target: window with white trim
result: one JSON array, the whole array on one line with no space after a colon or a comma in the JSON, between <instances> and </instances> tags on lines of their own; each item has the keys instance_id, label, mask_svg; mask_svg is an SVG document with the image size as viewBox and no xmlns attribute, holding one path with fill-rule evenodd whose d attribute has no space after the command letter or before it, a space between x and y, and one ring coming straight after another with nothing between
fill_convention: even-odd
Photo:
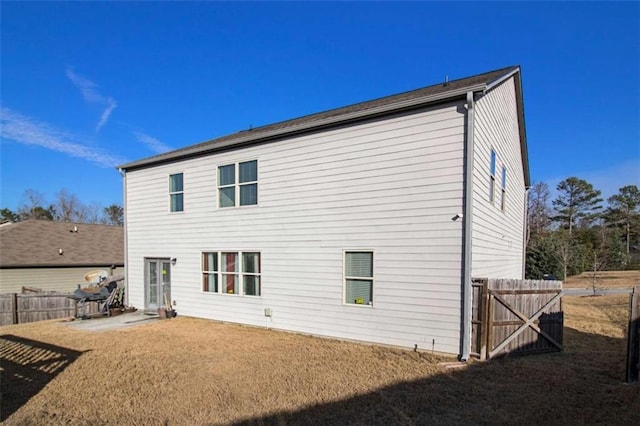
<instances>
[{"instance_id":1,"label":"window with white trim","mask_svg":"<svg viewBox=\"0 0 640 426\"><path fill-rule=\"evenodd\" d=\"M492 148L491 152L490 167L490 180L489 197L489 201L493 203L495 200L495 196L496 174L496 163L497 159L496 157L496 153Z\"/></svg>"},{"instance_id":2,"label":"window with white trim","mask_svg":"<svg viewBox=\"0 0 640 426\"><path fill-rule=\"evenodd\" d=\"M221 293L234 295L261 296L261 257L259 252L222 252L202 252L202 281L203 291L213 293Z\"/></svg>"},{"instance_id":3,"label":"window with white trim","mask_svg":"<svg viewBox=\"0 0 640 426\"><path fill-rule=\"evenodd\" d=\"M346 304L365 305L371 306L373 301L373 285L374 281L373 274L373 251L344 251L344 291L345 297L344 301Z\"/></svg>"},{"instance_id":4,"label":"window with white trim","mask_svg":"<svg viewBox=\"0 0 640 426\"><path fill-rule=\"evenodd\" d=\"M177 174L173 174L169 176L169 186L170 208L170 212L182 212L184 208L184 194L183 177L183 173L179 173Z\"/></svg>"},{"instance_id":5,"label":"window with white trim","mask_svg":"<svg viewBox=\"0 0 640 426\"><path fill-rule=\"evenodd\" d=\"M225 165L218 167L218 206L222 208L227 207L254 205L258 204L258 164L257 160L248 161Z\"/></svg>"},{"instance_id":6,"label":"window with white trim","mask_svg":"<svg viewBox=\"0 0 640 426\"><path fill-rule=\"evenodd\" d=\"M506 195L507 175L507 171L505 166L503 166L502 168L502 172L501 193L501 210L504 211L506 207Z\"/></svg>"}]
</instances>

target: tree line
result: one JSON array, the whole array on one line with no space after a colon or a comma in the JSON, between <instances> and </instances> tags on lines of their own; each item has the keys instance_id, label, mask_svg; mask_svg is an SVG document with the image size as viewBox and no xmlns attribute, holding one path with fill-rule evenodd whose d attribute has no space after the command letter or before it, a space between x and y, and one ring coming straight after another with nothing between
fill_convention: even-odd
<instances>
[{"instance_id":1,"label":"tree line","mask_svg":"<svg viewBox=\"0 0 640 426\"><path fill-rule=\"evenodd\" d=\"M634 269L640 267L640 192L636 185L629 185L619 188L618 193L608 198L605 204L601 196L601 191L596 189L587 181L574 177L570 177L557 184L557 196L551 200L551 193L547 184L542 182L535 183L528 192L528 217L526 277L532 279L541 279L549 275L561 279L587 271Z\"/></svg>"},{"instance_id":2,"label":"tree line","mask_svg":"<svg viewBox=\"0 0 640 426\"><path fill-rule=\"evenodd\" d=\"M81 202L76 195L64 189L55 194L55 200L51 203L46 200L44 195L32 189L27 189L23 196L23 203L16 211L6 208L0 209L0 220L16 222L31 219L49 220L63 222L71 222L93 224L103 224L123 226L124 222L124 212L123 207L117 204L112 204L106 207L96 202L88 204Z\"/></svg>"}]
</instances>

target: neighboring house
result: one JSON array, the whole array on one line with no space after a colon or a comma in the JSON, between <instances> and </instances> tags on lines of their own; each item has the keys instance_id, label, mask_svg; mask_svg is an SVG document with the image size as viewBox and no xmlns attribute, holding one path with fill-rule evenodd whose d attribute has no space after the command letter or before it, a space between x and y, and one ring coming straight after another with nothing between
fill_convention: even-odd
<instances>
[{"instance_id":1,"label":"neighboring house","mask_svg":"<svg viewBox=\"0 0 640 426\"><path fill-rule=\"evenodd\" d=\"M526 196L529 180L520 68L511 67L241 132L120 166L125 180L128 300L134 306L154 309L164 303L164 293L184 315L334 337L460 354L464 360L470 352L471 306L471 280L475 277L523 278Z\"/></svg>"},{"instance_id":2,"label":"neighboring house","mask_svg":"<svg viewBox=\"0 0 640 426\"><path fill-rule=\"evenodd\" d=\"M116 226L49 221L45 220L29 220L15 223L10 222L0 225L0 293L21 292L23 286L38 288L49 291L73 292L77 288L77 284L89 284L84 279L85 274L97 270L120 273L124 271L124 228Z\"/></svg>"}]
</instances>

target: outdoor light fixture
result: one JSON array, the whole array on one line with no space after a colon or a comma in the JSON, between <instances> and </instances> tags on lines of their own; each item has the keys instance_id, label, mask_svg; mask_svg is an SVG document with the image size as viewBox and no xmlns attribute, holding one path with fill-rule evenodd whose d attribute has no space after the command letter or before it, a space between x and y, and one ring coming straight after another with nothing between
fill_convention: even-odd
<instances>
[{"instance_id":1,"label":"outdoor light fixture","mask_svg":"<svg viewBox=\"0 0 640 426\"><path fill-rule=\"evenodd\" d=\"M177 258L171 258L171 260L170 260L172 265L175 265L177 261Z\"/></svg>"},{"instance_id":2,"label":"outdoor light fixture","mask_svg":"<svg viewBox=\"0 0 640 426\"><path fill-rule=\"evenodd\" d=\"M59 255L63 255L63 249L61 248L60 247L58 251Z\"/></svg>"}]
</instances>

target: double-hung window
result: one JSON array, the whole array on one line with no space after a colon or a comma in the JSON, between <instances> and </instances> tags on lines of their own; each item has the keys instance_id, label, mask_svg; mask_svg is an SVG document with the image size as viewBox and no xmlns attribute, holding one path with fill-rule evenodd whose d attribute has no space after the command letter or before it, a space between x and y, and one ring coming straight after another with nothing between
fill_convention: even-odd
<instances>
[{"instance_id":1,"label":"double-hung window","mask_svg":"<svg viewBox=\"0 0 640 426\"><path fill-rule=\"evenodd\" d=\"M260 296L261 292L261 261L259 252L222 252L206 252L202 253L202 272L203 292L220 293L235 295Z\"/></svg>"},{"instance_id":2,"label":"double-hung window","mask_svg":"<svg viewBox=\"0 0 640 426\"><path fill-rule=\"evenodd\" d=\"M495 195L496 175L496 163L497 159L496 157L496 153L492 148L491 152L490 167L490 179L489 198L490 202L494 203L495 199Z\"/></svg>"},{"instance_id":3,"label":"double-hung window","mask_svg":"<svg viewBox=\"0 0 640 426\"><path fill-rule=\"evenodd\" d=\"M372 305L373 301L373 251L344 251L344 282L345 304L368 305Z\"/></svg>"},{"instance_id":4,"label":"double-hung window","mask_svg":"<svg viewBox=\"0 0 640 426\"><path fill-rule=\"evenodd\" d=\"M248 161L225 165L218 167L218 206L222 208L227 207L254 205L258 204L258 164L257 160Z\"/></svg>"},{"instance_id":5,"label":"double-hung window","mask_svg":"<svg viewBox=\"0 0 640 426\"><path fill-rule=\"evenodd\" d=\"M182 212L184 208L184 195L183 176L182 172L177 174L173 174L169 176L169 186L170 208L170 212Z\"/></svg>"},{"instance_id":6,"label":"double-hung window","mask_svg":"<svg viewBox=\"0 0 640 426\"><path fill-rule=\"evenodd\" d=\"M503 166L502 168L502 172L501 193L501 210L504 211L506 207L506 195L507 175L507 171L505 166Z\"/></svg>"}]
</instances>

